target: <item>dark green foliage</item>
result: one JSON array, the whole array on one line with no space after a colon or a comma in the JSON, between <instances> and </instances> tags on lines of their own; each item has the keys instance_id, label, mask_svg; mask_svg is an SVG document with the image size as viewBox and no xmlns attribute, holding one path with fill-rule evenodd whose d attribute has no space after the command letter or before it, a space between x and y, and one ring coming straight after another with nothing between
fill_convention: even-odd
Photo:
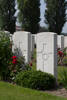
<instances>
[{"instance_id":1,"label":"dark green foliage","mask_svg":"<svg viewBox=\"0 0 67 100\"><path fill-rule=\"evenodd\" d=\"M45 90L54 88L56 84L56 81L54 77L50 74L39 71L26 71L19 73L16 77L16 78L15 82L19 85L21 85L21 86L30 88L40 90Z\"/></svg>"},{"instance_id":2,"label":"dark green foliage","mask_svg":"<svg viewBox=\"0 0 67 100\"><path fill-rule=\"evenodd\" d=\"M15 32L15 25L16 19L14 15L15 15L15 10L16 12L15 7L15 0L0 0L0 25L1 29L3 29L9 31L11 33Z\"/></svg>"},{"instance_id":3,"label":"dark green foliage","mask_svg":"<svg viewBox=\"0 0 67 100\"><path fill-rule=\"evenodd\" d=\"M0 76L4 79L5 79L8 72L9 61L11 60L12 55L12 51L10 45L11 44L10 41L9 37L6 33L2 32L0 32Z\"/></svg>"},{"instance_id":4,"label":"dark green foliage","mask_svg":"<svg viewBox=\"0 0 67 100\"><path fill-rule=\"evenodd\" d=\"M33 34L37 33L39 29L40 13L40 0L17 0L18 4L19 14L19 20L22 24L22 26L23 30L28 31L29 31Z\"/></svg>"},{"instance_id":5,"label":"dark green foliage","mask_svg":"<svg viewBox=\"0 0 67 100\"><path fill-rule=\"evenodd\" d=\"M66 21L66 8L67 4L66 0L45 0L46 4L46 8L47 8L45 12L45 14L46 22L45 20L46 24L48 24L49 31L54 32L58 34L61 34L63 27Z\"/></svg>"}]
</instances>

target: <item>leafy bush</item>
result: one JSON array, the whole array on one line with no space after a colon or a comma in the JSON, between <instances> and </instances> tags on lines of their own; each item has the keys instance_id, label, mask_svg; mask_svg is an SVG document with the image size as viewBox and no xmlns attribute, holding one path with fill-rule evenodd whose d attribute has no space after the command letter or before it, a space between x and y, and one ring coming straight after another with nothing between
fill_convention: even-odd
<instances>
[{"instance_id":1,"label":"leafy bush","mask_svg":"<svg viewBox=\"0 0 67 100\"><path fill-rule=\"evenodd\" d=\"M25 59L23 55L21 56L18 55L19 51L18 53L18 49L16 49L12 57L9 68L10 74L9 78L13 81L18 73L25 70L31 70L31 67L27 64L25 63Z\"/></svg>"},{"instance_id":2,"label":"leafy bush","mask_svg":"<svg viewBox=\"0 0 67 100\"><path fill-rule=\"evenodd\" d=\"M58 65L61 65L64 66L62 65L66 66L67 64L67 48L63 48L65 49L62 51L60 49L59 47L58 51L57 55L58 53Z\"/></svg>"},{"instance_id":3,"label":"leafy bush","mask_svg":"<svg viewBox=\"0 0 67 100\"><path fill-rule=\"evenodd\" d=\"M56 81L54 77L50 74L39 71L23 71L25 72L20 72L16 77L15 82L19 85L23 86L24 87L32 88L33 89L42 90L51 89L55 87L56 83Z\"/></svg>"},{"instance_id":4,"label":"leafy bush","mask_svg":"<svg viewBox=\"0 0 67 100\"><path fill-rule=\"evenodd\" d=\"M67 57L64 57L63 61L63 65L66 66L67 66Z\"/></svg>"},{"instance_id":5,"label":"leafy bush","mask_svg":"<svg viewBox=\"0 0 67 100\"><path fill-rule=\"evenodd\" d=\"M58 48L57 52L58 60L58 65L63 65L63 64L64 52L60 50L62 49Z\"/></svg>"},{"instance_id":6,"label":"leafy bush","mask_svg":"<svg viewBox=\"0 0 67 100\"><path fill-rule=\"evenodd\" d=\"M20 57L12 56L12 58L10 62L9 71L9 78L12 80L14 80L16 75L20 72L20 71L25 70L25 62L24 57ZM15 57L15 58L14 59L14 57Z\"/></svg>"},{"instance_id":7,"label":"leafy bush","mask_svg":"<svg viewBox=\"0 0 67 100\"><path fill-rule=\"evenodd\" d=\"M8 35L5 33L1 31L0 32L0 75L2 79L6 79L6 76L8 72L9 61L11 60L12 52L11 47L11 43Z\"/></svg>"},{"instance_id":8,"label":"leafy bush","mask_svg":"<svg viewBox=\"0 0 67 100\"><path fill-rule=\"evenodd\" d=\"M58 80L59 84L60 84L66 88L67 88L67 69L65 68L61 68L58 73Z\"/></svg>"}]
</instances>

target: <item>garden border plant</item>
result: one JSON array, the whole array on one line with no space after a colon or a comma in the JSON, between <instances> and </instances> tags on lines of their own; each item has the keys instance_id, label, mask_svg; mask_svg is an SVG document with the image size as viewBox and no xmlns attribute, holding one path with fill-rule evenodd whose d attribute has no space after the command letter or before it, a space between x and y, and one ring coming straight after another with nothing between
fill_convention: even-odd
<instances>
[{"instance_id":1,"label":"garden border plant","mask_svg":"<svg viewBox=\"0 0 67 100\"><path fill-rule=\"evenodd\" d=\"M20 72L16 77L15 81L18 85L29 88L40 90L44 90L53 89L56 85L56 80L53 75L43 72L39 71L23 71L25 72Z\"/></svg>"},{"instance_id":2,"label":"garden border plant","mask_svg":"<svg viewBox=\"0 0 67 100\"><path fill-rule=\"evenodd\" d=\"M13 81L18 73L24 70L30 70L31 69L29 65L25 63L25 59L23 55L21 57L17 54L19 54L18 49L15 49L15 51L13 54L12 49L12 41L10 41L10 39L9 34L5 33L4 31L0 31L0 75L1 79L0 80L11 81Z\"/></svg>"},{"instance_id":3,"label":"garden border plant","mask_svg":"<svg viewBox=\"0 0 67 100\"><path fill-rule=\"evenodd\" d=\"M2 31L0 31L0 75L2 80L6 80L8 71L9 61L11 60L12 52L10 39L8 34Z\"/></svg>"}]
</instances>

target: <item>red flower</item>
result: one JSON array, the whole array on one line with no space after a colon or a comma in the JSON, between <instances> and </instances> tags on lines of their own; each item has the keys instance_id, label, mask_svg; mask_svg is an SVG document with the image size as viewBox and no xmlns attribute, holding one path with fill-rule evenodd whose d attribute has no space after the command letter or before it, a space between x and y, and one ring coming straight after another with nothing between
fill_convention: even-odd
<instances>
[{"instance_id":1,"label":"red flower","mask_svg":"<svg viewBox=\"0 0 67 100\"><path fill-rule=\"evenodd\" d=\"M12 60L15 62L18 60L14 59Z\"/></svg>"},{"instance_id":2,"label":"red flower","mask_svg":"<svg viewBox=\"0 0 67 100\"><path fill-rule=\"evenodd\" d=\"M17 62L17 58L16 60L17 57L16 56L12 56L12 64L16 64Z\"/></svg>"},{"instance_id":3,"label":"red flower","mask_svg":"<svg viewBox=\"0 0 67 100\"><path fill-rule=\"evenodd\" d=\"M61 57L65 54L61 51L58 51L58 55Z\"/></svg>"},{"instance_id":4,"label":"red flower","mask_svg":"<svg viewBox=\"0 0 67 100\"><path fill-rule=\"evenodd\" d=\"M13 59L12 63L15 64L17 63L17 60L15 59Z\"/></svg>"},{"instance_id":5,"label":"red flower","mask_svg":"<svg viewBox=\"0 0 67 100\"><path fill-rule=\"evenodd\" d=\"M16 56L12 56L12 59L16 59L17 57Z\"/></svg>"},{"instance_id":6,"label":"red flower","mask_svg":"<svg viewBox=\"0 0 67 100\"><path fill-rule=\"evenodd\" d=\"M16 64L18 62L12 61L13 64Z\"/></svg>"}]
</instances>

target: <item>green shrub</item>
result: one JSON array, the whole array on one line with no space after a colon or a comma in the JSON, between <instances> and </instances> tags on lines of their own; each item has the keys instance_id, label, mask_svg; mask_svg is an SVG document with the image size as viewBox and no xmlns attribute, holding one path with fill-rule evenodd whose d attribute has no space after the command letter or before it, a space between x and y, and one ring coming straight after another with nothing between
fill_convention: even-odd
<instances>
[{"instance_id":1,"label":"green shrub","mask_svg":"<svg viewBox=\"0 0 67 100\"><path fill-rule=\"evenodd\" d=\"M50 74L39 71L23 71L25 72L20 72L16 77L15 82L19 85L23 86L24 87L32 88L33 89L42 90L51 89L55 87L56 83L56 81L54 77Z\"/></svg>"},{"instance_id":2,"label":"green shrub","mask_svg":"<svg viewBox=\"0 0 67 100\"><path fill-rule=\"evenodd\" d=\"M23 55L21 56L19 56L19 54L18 49L15 49L15 51L12 57L10 58L12 58L10 64L9 69L10 75L9 76L10 80L14 81L17 74L22 71L27 70L31 70L31 67L29 66L30 65L25 63L25 59Z\"/></svg>"},{"instance_id":3,"label":"green shrub","mask_svg":"<svg viewBox=\"0 0 67 100\"><path fill-rule=\"evenodd\" d=\"M60 84L66 88L67 88L67 69L65 68L61 68L61 69L58 73L58 80L59 84Z\"/></svg>"},{"instance_id":4,"label":"green shrub","mask_svg":"<svg viewBox=\"0 0 67 100\"><path fill-rule=\"evenodd\" d=\"M0 32L0 75L2 79L6 79L6 76L8 72L9 61L10 61L12 55L11 44L9 37L7 34L1 31Z\"/></svg>"},{"instance_id":5,"label":"green shrub","mask_svg":"<svg viewBox=\"0 0 67 100\"><path fill-rule=\"evenodd\" d=\"M0 31L0 75L2 80L9 80L13 81L18 73L23 70L30 70L29 64L28 66L25 62L24 56L22 55L21 57L17 55L19 55L19 50L17 49L16 48L14 53L12 53L12 42L10 41L9 34L8 34L4 32ZM11 57L15 56L17 58L14 59Z\"/></svg>"},{"instance_id":6,"label":"green shrub","mask_svg":"<svg viewBox=\"0 0 67 100\"><path fill-rule=\"evenodd\" d=\"M63 65L66 66L67 66L67 57L64 57L63 61Z\"/></svg>"}]
</instances>

